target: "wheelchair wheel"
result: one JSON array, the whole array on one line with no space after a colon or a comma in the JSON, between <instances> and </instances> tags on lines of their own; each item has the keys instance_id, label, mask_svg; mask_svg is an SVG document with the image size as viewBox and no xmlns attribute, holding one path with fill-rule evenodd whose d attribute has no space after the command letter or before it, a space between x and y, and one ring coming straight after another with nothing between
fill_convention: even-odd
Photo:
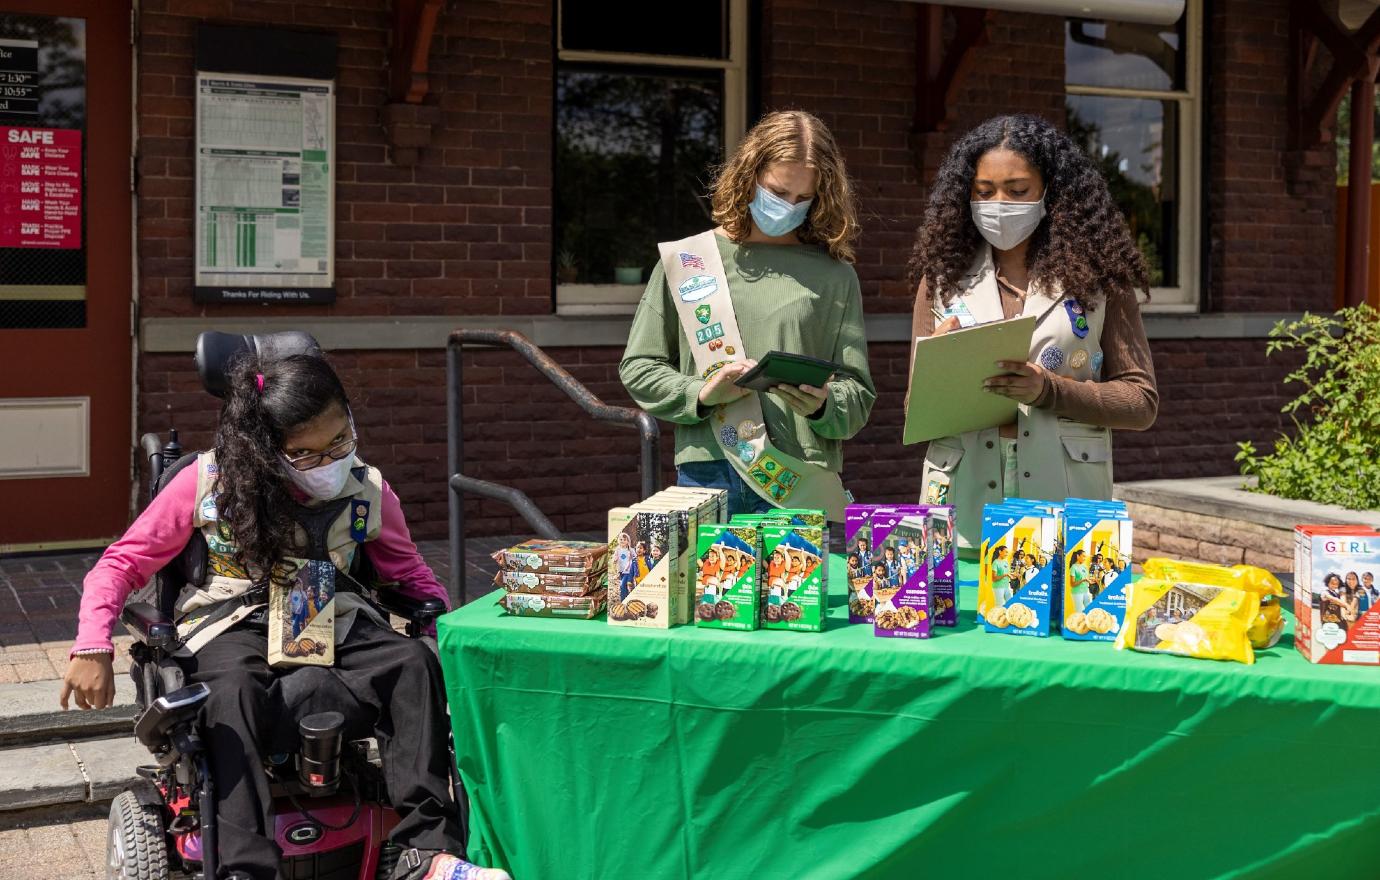
<instances>
[{"instance_id":1,"label":"wheelchair wheel","mask_svg":"<svg viewBox=\"0 0 1380 880\"><path fill-rule=\"evenodd\" d=\"M133 791L124 791L113 800L109 813L106 880L169 880L168 856L162 817L157 807L141 803Z\"/></svg>"}]
</instances>

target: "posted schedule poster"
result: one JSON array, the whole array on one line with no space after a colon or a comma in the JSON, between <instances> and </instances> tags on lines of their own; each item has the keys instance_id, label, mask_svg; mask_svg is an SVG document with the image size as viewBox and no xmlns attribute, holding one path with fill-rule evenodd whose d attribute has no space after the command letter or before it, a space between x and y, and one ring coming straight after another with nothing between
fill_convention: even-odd
<instances>
[{"instance_id":1,"label":"posted schedule poster","mask_svg":"<svg viewBox=\"0 0 1380 880\"><path fill-rule=\"evenodd\" d=\"M329 80L199 71L197 76L196 219L196 264L195 299L199 302L333 302L334 224L334 82Z\"/></svg>"}]
</instances>

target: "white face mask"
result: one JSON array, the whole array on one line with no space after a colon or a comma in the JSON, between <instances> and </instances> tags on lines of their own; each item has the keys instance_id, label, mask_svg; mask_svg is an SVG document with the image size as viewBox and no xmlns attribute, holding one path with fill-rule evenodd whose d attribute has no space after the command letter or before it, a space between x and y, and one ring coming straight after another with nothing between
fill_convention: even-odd
<instances>
[{"instance_id":1,"label":"white face mask","mask_svg":"<svg viewBox=\"0 0 1380 880\"><path fill-rule=\"evenodd\" d=\"M303 492L310 497L317 500L330 500L338 496L347 482L354 459L353 454L339 460L330 461L309 470L298 470L289 463L286 457L280 454L285 468L293 483Z\"/></svg>"},{"instance_id":2,"label":"white face mask","mask_svg":"<svg viewBox=\"0 0 1380 880\"><path fill-rule=\"evenodd\" d=\"M1046 215L1044 196L1036 202L1022 202L987 200L972 200L970 204L973 219L981 234L994 248L1004 251L1012 249L1030 237Z\"/></svg>"}]
</instances>

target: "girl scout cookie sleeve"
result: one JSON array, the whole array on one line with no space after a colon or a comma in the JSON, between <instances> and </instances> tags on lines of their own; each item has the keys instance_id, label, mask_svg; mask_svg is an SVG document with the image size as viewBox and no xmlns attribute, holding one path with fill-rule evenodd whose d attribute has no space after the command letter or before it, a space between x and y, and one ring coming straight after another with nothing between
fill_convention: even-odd
<instances>
[{"instance_id":1,"label":"girl scout cookie sleeve","mask_svg":"<svg viewBox=\"0 0 1380 880\"><path fill-rule=\"evenodd\" d=\"M569 541L541 539L533 539L492 554L501 570L547 574L586 576L603 571L607 561L607 546L600 542Z\"/></svg>"},{"instance_id":2,"label":"girl scout cookie sleeve","mask_svg":"<svg viewBox=\"0 0 1380 880\"><path fill-rule=\"evenodd\" d=\"M558 541L534 539L492 554L500 567L494 581L506 590L499 602L509 614L521 616L592 618L603 610L606 593L604 588L607 562L607 547L601 542Z\"/></svg>"},{"instance_id":3,"label":"girl scout cookie sleeve","mask_svg":"<svg viewBox=\"0 0 1380 880\"><path fill-rule=\"evenodd\" d=\"M588 595L564 595L548 593L529 593L517 592L507 593L499 600L509 615L557 618L592 619L604 610L606 591L601 588Z\"/></svg>"}]
</instances>

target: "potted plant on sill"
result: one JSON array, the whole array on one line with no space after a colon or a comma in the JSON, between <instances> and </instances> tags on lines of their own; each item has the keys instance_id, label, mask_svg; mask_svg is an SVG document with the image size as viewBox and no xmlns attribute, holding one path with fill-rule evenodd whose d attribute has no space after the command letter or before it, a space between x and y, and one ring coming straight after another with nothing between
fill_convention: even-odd
<instances>
[{"instance_id":1,"label":"potted plant on sill","mask_svg":"<svg viewBox=\"0 0 1380 880\"><path fill-rule=\"evenodd\" d=\"M620 253L614 269L615 283L622 285L637 285L643 282L643 267L637 264L639 260L643 255L642 247L625 247Z\"/></svg>"},{"instance_id":2,"label":"potted plant on sill","mask_svg":"<svg viewBox=\"0 0 1380 880\"><path fill-rule=\"evenodd\" d=\"M559 254L557 272L558 283L565 284L574 284L578 278L579 270L574 253L568 249L563 249Z\"/></svg>"}]
</instances>

